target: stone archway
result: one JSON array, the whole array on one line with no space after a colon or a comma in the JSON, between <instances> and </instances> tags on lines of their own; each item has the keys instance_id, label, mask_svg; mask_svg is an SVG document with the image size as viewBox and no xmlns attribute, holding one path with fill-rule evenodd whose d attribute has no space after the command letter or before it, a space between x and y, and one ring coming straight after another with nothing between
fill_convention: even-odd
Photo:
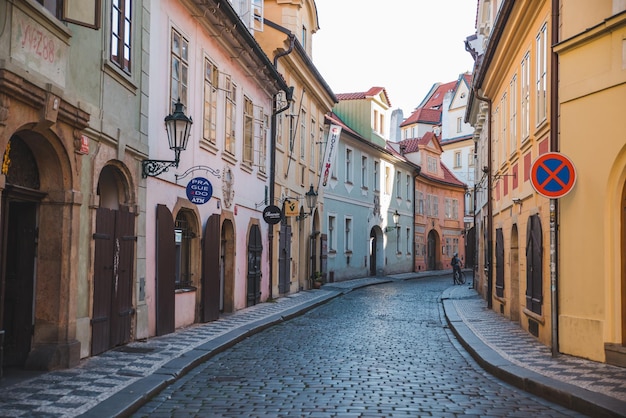
<instances>
[{"instance_id":1,"label":"stone archway","mask_svg":"<svg viewBox=\"0 0 626 418\"><path fill-rule=\"evenodd\" d=\"M4 157L0 187L2 191L1 228L9 234L2 238L1 246L2 256L1 280L5 288L0 309L2 329L6 329L16 312L22 319L25 331L18 336L11 329L7 336L18 338L10 348L11 356L6 358L19 367L45 370L70 367L79 363L80 345L76 339L75 319L77 292L77 264L72 249L78 247L78 237L81 196L72 186L77 183L68 150L64 147L62 142L49 131L41 132L30 129L22 129L12 135L3 153ZM11 253L23 244L29 248L19 248L21 260L16 259ZM17 306L31 311L28 315L20 314L13 309Z\"/></svg>"}]
</instances>

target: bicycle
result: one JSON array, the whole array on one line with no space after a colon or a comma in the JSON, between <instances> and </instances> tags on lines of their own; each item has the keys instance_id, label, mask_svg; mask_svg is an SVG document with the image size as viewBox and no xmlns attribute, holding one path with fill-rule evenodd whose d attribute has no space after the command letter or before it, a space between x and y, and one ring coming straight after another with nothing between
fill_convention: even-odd
<instances>
[{"instance_id":1,"label":"bicycle","mask_svg":"<svg viewBox=\"0 0 626 418\"><path fill-rule=\"evenodd\" d=\"M460 268L455 268L453 272L453 276L454 284L458 284L460 285L465 284L466 280L465 274Z\"/></svg>"}]
</instances>

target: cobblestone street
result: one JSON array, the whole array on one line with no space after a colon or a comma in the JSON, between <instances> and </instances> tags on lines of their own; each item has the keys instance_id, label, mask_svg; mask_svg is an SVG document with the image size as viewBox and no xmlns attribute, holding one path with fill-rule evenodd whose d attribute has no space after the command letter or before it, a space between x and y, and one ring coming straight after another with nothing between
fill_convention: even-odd
<instances>
[{"instance_id":1,"label":"cobblestone street","mask_svg":"<svg viewBox=\"0 0 626 418\"><path fill-rule=\"evenodd\" d=\"M400 281L362 288L338 298L303 315L256 334L202 364L156 396L135 413L136 417L205 416L339 417L446 416L514 417L571 417L580 415L499 381L481 369L459 345L447 327L439 299L443 290L450 285L448 278L427 278L420 280Z\"/></svg>"}]
</instances>

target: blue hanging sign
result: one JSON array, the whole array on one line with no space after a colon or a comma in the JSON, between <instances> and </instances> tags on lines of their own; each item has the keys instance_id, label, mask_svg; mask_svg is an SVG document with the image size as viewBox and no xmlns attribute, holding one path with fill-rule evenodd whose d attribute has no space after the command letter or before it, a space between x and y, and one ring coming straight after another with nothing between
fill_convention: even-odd
<instances>
[{"instance_id":1,"label":"blue hanging sign","mask_svg":"<svg viewBox=\"0 0 626 418\"><path fill-rule=\"evenodd\" d=\"M201 177L195 177L188 182L186 189L186 193L188 198L192 203L199 204L205 204L212 198L213 188L211 184L208 179Z\"/></svg>"}]
</instances>

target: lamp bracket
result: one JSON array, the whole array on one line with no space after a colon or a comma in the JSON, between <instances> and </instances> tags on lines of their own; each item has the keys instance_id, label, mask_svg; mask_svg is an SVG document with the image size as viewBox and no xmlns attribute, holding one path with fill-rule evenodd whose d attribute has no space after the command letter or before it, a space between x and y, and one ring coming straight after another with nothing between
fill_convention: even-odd
<instances>
[{"instance_id":1,"label":"lamp bracket","mask_svg":"<svg viewBox=\"0 0 626 418\"><path fill-rule=\"evenodd\" d=\"M172 167L178 167L179 160L171 160L173 161L165 160L142 160L142 177L146 178L149 176L157 176L166 171Z\"/></svg>"}]
</instances>

